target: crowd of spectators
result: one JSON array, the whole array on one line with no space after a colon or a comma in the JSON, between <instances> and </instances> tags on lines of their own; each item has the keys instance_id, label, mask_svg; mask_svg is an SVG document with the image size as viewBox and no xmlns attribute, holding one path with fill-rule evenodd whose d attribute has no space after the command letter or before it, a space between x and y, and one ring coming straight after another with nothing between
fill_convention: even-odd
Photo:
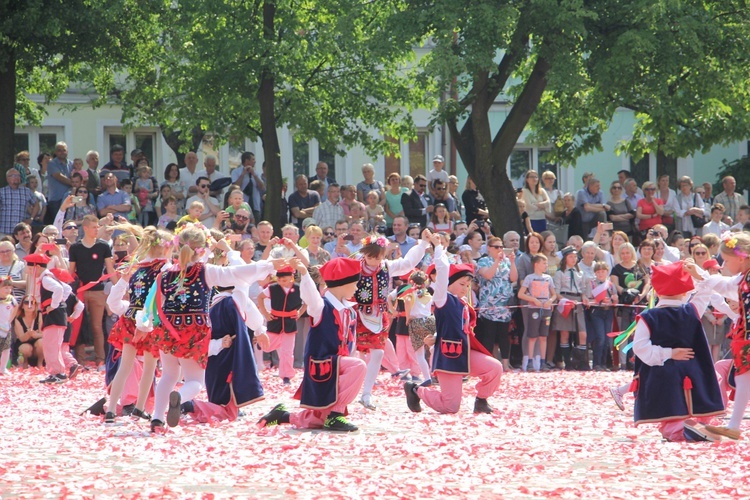
<instances>
[{"instance_id":1,"label":"crowd of spectators","mask_svg":"<svg viewBox=\"0 0 750 500\"><path fill-rule=\"evenodd\" d=\"M31 167L28 151L16 154L16 166L6 171L7 186L0 190L0 276L11 276L14 296L23 304L16 323L14 352L23 363L41 363L36 324L38 308L23 257L32 252L47 252L56 264L77 275L79 286L96 283L83 294L89 328L75 355L84 357L83 342L93 343L95 363L103 365L107 333L114 319L106 308L107 280L99 281L130 255L137 243L129 233L114 230L121 224L155 225L171 230L186 222L199 222L224 234L246 262L276 257L296 257L312 268L335 257L356 255L367 233L385 233L390 241L386 258L402 257L416 244L422 227L441 234L453 262L471 262L478 268L472 301L478 313L477 338L508 367L519 366L524 370L573 369L618 369L628 367L629 359L613 351L605 333L626 328L648 300L650 268L689 257L708 270L719 270L718 241L723 231L743 229L750 218L750 209L732 177L722 179L723 191L713 198L709 182L696 186L688 176L680 177L672 190L669 175L640 185L624 170L602 190L602 180L587 172L580 189L566 193L558 189L554 172L529 171L516 195L523 231L495 234L484 198L470 177L460 193L458 178L445 170L444 157L436 155L428 175L404 176L392 172L382 183L371 164L363 165L361 183L340 186L324 161L317 163L314 176L297 175L293 180L294 191L284 198L287 209L278 214L265 213L265 173L251 152L242 153L238 167L223 173L216 157L207 154L200 169L197 153L187 153L183 168L173 162L165 167L163 180L155 179L150 161L140 150L131 151L131 163L126 163L124 147L113 146L108 163L99 169L99 153L90 150L83 159L69 160L67 144L60 142L51 154L38 155L36 167ZM717 328L724 321L709 310L707 320ZM429 271L433 253L429 250L419 267Z\"/></svg>"}]
</instances>

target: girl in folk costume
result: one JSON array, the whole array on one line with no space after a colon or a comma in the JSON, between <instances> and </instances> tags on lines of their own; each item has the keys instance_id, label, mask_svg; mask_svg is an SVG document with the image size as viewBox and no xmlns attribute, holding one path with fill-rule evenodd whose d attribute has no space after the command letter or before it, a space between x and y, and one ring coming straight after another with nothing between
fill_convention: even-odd
<instances>
[{"instance_id":1,"label":"girl in folk costume","mask_svg":"<svg viewBox=\"0 0 750 500\"><path fill-rule=\"evenodd\" d=\"M284 385L290 385L294 374L294 357L295 339L297 332L297 321L305 312L306 308L302 303L299 287L294 284L294 269L290 266L285 266L277 270L277 282L269 284L260 295L258 303L258 308L267 321L267 333L271 343L263 350L268 353L278 349L279 361L279 375L283 380Z\"/></svg>"},{"instance_id":2,"label":"girl in folk costume","mask_svg":"<svg viewBox=\"0 0 750 500\"><path fill-rule=\"evenodd\" d=\"M145 404L154 379L154 374L159 353L158 346L154 343L155 332L147 332L136 327L136 314L144 309L147 296L160 272L169 263L172 254L174 237L167 231L149 226L139 232L140 243L133 256L130 264L123 272L124 276L114 285L107 298L107 304L110 310L120 317L111 330L108 340L111 345L121 353L119 367L109 387L110 400L105 417L105 423L114 423L116 416L116 409L138 356L143 356L143 371L138 386L138 396L132 416L150 420L150 415L145 412ZM128 226L136 230L136 226Z\"/></svg>"},{"instance_id":3,"label":"girl in folk costume","mask_svg":"<svg viewBox=\"0 0 750 500\"><path fill-rule=\"evenodd\" d=\"M586 327L583 309L581 304L584 287L584 277L577 264L578 256L574 247L568 246L561 250L562 258L559 269L555 274L553 279L555 290L559 293L560 299L558 306L553 312L551 321L550 332L559 331L560 337L560 348L566 370L580 370L585 371L589 369L587 357ZM548 339L547 348L547 362L553 361L557 344L555 337ZM578 336L576 346L572 348L570 340L570 332L577 332Z\"/></svg>"},{"instance_id":4,"label":"girl in folk costume","mask_svg":"<svg viewBox=\"0 0 750 500\"><path fill-rule=\"evenodd\" d=\"M409 339L405 346L408 356L414 356L422 374L423 379L422 386L428 386L432 384L429 366L427 361L428 357L427 348L424 343L425 337L432 337L435 332L435 318L432 313L433 300L432 295L427 288L427 275L421 271L414 271L409 278L409 283L412 287L404 298L406 319L409 333Z\"/></svg>"},{"instance_id":5,"label":"girl in folk costume","mask_svg":"<svg viewBox=\"0 0 750 500\"><path fill-rule=\"evenodd\" d=\"M405 284L408 280L411 273L393 279L394 288L388 296L388 306L391 317L389 340L395 341L398 363L399 368L408 369L412 376L415 377L420 373L419 367L409 340L409 333L406 314L405 298L411 293L411 285ZM403 375L405 380L410 379L409 375Z\"/></svg>"},{"instance_id":6,"label":"girl in folk costume","mask_svg":"<svg viewBox=\"0 0 750 500\"><path fill-rule=\"evenodd\" d=\"M426 337L425 343L436 345L433 355L432 371L440 373L440 388L423 387L411 382L405 383L404 387L408 408L414 412L421 412L420 400L440 413L457 413L460 407L462 396L462 379L467 375L480 378L477 388L477 395L474 406L474 413L492 413L494 409L487 403L487 398L493 394L499 385L503 370L501 362L492 357L475 337L473 331L476 315L472 307L467 304L464 298L470 290L473 274L473 264L449 265L442 246L437 239L433 242L436 246L435 252L437 276L435 284L434 302L437 333L435 337Z\"/></svg>"},{"instance_id":7,"label":"girl in folk costume","mask_svg":"<svg viewBox=\"0 0 750 500\"><path fill-rule=\"evenodd\" d=\"M208 401L193 400L182 403L182 413L189 413L197 420L202 423L220 420L234 421L238 418L240 408L263 399L264 395L262 386L257 374L254 356L253 340L267 349L269 342L268 336L260 331L258 324L262 324L263 319L260 312L254 304L235 300L242 292L238 292L232 287L219 287L213 298L209 314L211 326L211 339L209 345L209 355L205 376ZM255 326L255 335L251 337L246 325L249 322ZM239 304L246 304L247 309L242 309Z\"/></svg>"},{"instance_id":8,"label":"girl in folk costume","mask_svg":"<svg viewBox=\"0 0 750 500\"><path fill-rule=\"evenodd\" d=\"M0 278L0 374L4 375L7 374L7 366L10 358L11 340L11 331L13 320L17 314L18 304L12 294L13 288L12 279L8 276Z\"/></svg>"},{"instance_id":9,"label":"girl in folk costume","mask_svg":"<svg viewBox=\"0 0 750 500\"><path fill-rule=\"evenodd\" d=\"M388 333L384 316L387 307L386 298L391 275L399 276L416 267L423 257L432 233L425 228L418 244L411 248L403 258L392 260L384 260L388 240L382 236L369 236L362 241L363 245L359 252L362 256L361 261L361 275L353 298L358 312L357 333L357 350L364 354L369 353L369 357L361 402L367 409L375 409L371 402L371 393L382 364ZM397 376L402 374L396 371Z\"/></svg>"},{"instance_id":10,"label":"girl in folk costume","mask_svg":"<svg viewBox=\"0 0 750 500\"><path fill-rule=\"evenodd\" d=\"M366 367L362 360L349 356L355 340L356 320L355 305L347 300L357 289L361 268L360 261L346 258L336 258L326 263L319 271L328 288L322 298L315 283L302 263L295 261L294 265L302 277L300 284L301 294L311 320L311 327L305 347L304 359L305 363L303 381L298 394L303 410L295 413L288 412L282 403L277 405L257 422L259 426L270 426L289 422L297 428L322 428L332 431L352 432L359 429L344 417L347 405L354 401L365 377Z\"/></svg>"},{"instance_id":11,"label":"girl in folk costume","mask_svg":"<svg viewBox=\"0 0 750 500\"><path fill-rule=\"evenodd\" d=\"M660 433L669 441L704 441L715 440L708 427L702 430L692 418L705 422L711 417L724 412L724 407L708 344L700 319L708 303L710 293L705 293L705 287L691 297L690 302L686 301L687 294L695 289L692 279L684 267L695 265L677 263L652 268L652 285L659 298L658 305L638 315L634 335L633 350L636 356L635 363L634 393L635 399L634 416L635 424L650 423L660 423Z\"/></svg>"},{"instance_id":12,"label":"girl in folk costume","mask_svg":"<svg viewBox=\"0 0 750 500\"><path fill-rule=\"evenodd\" d=\"M60 281L46 268L51 259L47 255L40 253L34 253L23 258L35 270L28 274L36 276L38 273L37 269L41 270L38 279L40 306L43 321L42 328L42 335L43 349L46 367L49 376L39 382L60 384L66 382L68 378L65 372L65 364L62 354L62 344L68 321L66 306L66 300L72 291L71 287Z\"/></svg>"},{"instance_id":13,"label":"girl in folk costume","mask_svg":"<svg viewBox=\"0 0 750 500\"><path fill-rule=\"evenodd\" d=\"M203 226L187 223L176 239L180 247L178 263L158 275L150 293L155 293L154 304L162 329L153 331L152 335L161 352L160 357L163 369L162 376L156 387L154 413L151 423L152 432L163 431L165 418L171 428L179 423L181 400L191 400L203 389L209 343L211 336L208 321L209 295L213 286L232 286L238 282L250 283L263 278L282 265L283 261L276 260L230 267L221 267L209 264L203 264L201 260L209 249L208 235ZM135 315L137 329L149 331L153 330L152 311L144 310ZM227 240L222 240L215 245L228 253ZM185 381L179 391L173 391L181 375Z\"/></svg>"},{"instance_id":14,"label":"girl in folk costume","mask_svg":"<svg viewBox=\"0 0 750 500\"><path fill-rule=\"evenodd\" d=\"M724 268L731 273L740 275L739 286L736 278L732 279L716 276L709 277L705 281L722 280L712 286L714 291L730 299L735 299L734 294L729 293L731 287L738 290L739 305L740 313L731 335L731 349L733 360L733 366L727 379L734 378L735 393L733 411L729 422L726 427L705 426L708 431L737 440L741 437L740 425L750 398L750 234L742 231L725 236L720 247L720 251L724 261Z\"/></svg>"}]
</instances>

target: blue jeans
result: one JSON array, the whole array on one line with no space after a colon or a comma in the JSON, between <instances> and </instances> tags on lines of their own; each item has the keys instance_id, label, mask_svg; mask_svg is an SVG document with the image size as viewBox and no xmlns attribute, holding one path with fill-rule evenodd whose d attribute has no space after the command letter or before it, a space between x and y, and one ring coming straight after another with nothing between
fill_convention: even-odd
<instances>
[{"instance_id":1,"label":"blue jeans","mask_svg":"<svg viewBox=\"0 0 750 500\"><path fill-rule=\"evenodd\" d=\"M593 357L593 366L606 366L607 352L609 348L609 343L607 337L607 333L612 329L613 315L613 308L605 309L600 307L596 307L591 310L590 319L591 329L588 333L589 339L592 345Z\"/></svg>"}]
</instances>

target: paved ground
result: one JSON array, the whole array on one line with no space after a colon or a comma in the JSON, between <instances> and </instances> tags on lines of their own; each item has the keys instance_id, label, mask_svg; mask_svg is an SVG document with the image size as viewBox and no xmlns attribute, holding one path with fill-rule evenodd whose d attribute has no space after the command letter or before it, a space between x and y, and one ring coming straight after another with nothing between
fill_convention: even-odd
<instances>
[{"instance_id":1,"label":"paved ground","mask_svg":"<svg viewBox=\"0 0 750 500\"><path fill-rule=\"evenodd\" d=\"M187 422L164 436L150 436L147 425L124 418L117 426L105 427L99 417L77 415L102 395L101 375L89 371L62 387L38 385L39 373L16 371L0 379L0 493L3 498L102 498L117 497L200 498L376 497L391 498L750 498L748 441L707 444L664 443L654 427L632 427L632 398L627 395L625 413L614 407L606 387L628 381L627 373L587 373L507 374L491 403L497 408L494 415L473 416L473 381L465 385L465 400L459 415L439 415L427 409L421 414L408 413L400 385L383 376L376 395L379 410L369 411L358 405L351 407L351 420L362 427L355 435L335 435L324 432L296 431L287 426L258 430L254 425L258 417L279 401L291 403L292 390L282 388L279 379L264 371L267 399L244 409L248 416L236 422L201 425Z\"/></svg>"}]
</instances>

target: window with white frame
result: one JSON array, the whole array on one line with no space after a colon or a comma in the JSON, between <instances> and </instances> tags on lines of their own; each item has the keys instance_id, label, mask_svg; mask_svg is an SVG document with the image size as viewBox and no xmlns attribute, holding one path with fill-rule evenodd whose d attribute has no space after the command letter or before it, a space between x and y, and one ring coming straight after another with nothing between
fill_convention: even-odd
<instances>
[{"instance_id":1,"label":"window with white frame","mask_svg":"<svg viewBox=\"0 0 750 500\"><path fill-rule=\"evenodd\" d=\"M31 127L18 129L14 135L14 154L24 150L29 151L32 160L30 165L36 168L36 157L43 152L53 154L56 142L64 140L64 131L63 127L53 126L46 126L44 127Z\"/></svg>"}]
</instances>

